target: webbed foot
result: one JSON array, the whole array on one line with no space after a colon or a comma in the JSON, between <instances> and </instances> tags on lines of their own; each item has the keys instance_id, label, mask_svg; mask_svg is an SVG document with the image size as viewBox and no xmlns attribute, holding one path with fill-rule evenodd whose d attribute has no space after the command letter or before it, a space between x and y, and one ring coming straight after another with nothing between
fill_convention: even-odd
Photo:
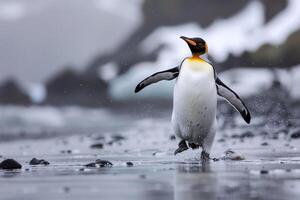
<instances>
[{"instance_id":1,"label":"webbed foot","mask_svg":"<svg viewBox=\"0 0 300 200\"><path fill-rule=\"evenodd\" d=\"M185 141L186 140L183 140L178 144L178 148L175 150L174 155L175 155L184 151L188 149L188 147Z\"/></svg>"}]
</instances>

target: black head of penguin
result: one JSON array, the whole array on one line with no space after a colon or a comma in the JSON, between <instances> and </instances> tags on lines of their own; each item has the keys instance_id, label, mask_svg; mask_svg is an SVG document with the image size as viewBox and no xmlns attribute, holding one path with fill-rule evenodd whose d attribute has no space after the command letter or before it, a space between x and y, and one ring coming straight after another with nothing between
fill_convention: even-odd
<instances>
[{"instance_id":1,"label":"black head of penguin","mask_svg":"<svg viewBox=\"0 0 300 200\"><path fill-rule=\"evenodd\" d=\"M179 37L184 40L188 45L193 55L200 55L204 54L208 52L208 47L205 41L201 38L190 38L183 36Z\"/></svg>"}]
</instances>

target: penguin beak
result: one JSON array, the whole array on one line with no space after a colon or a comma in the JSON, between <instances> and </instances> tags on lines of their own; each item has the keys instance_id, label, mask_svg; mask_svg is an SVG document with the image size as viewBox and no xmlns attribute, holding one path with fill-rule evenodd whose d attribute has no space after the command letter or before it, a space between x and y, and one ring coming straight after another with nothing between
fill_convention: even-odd
<instances>
[{"instance_id":1,"label":"penguin beak","mask_svg":"<svg viewBox=\"0 0 300 200\"><path fill-rule=\"evenodd\" d=\"M184 36L179 37L182 39L190 45L195 46L198 44L192 39Z\"/></svg>"}]
</instances>

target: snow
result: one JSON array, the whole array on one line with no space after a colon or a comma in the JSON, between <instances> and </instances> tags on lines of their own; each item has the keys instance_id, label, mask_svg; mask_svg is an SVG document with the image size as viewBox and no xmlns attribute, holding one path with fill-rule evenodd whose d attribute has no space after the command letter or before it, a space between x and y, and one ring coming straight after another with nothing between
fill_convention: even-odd
<instances>
[{"instance_id":1,"label":"snow","mask_svg":"<svg viewBox=\"0 0 300 200\"><path fill-rule=\"evenodd\" d=\"M113 62L108 62L110 63L107 63L100 67L98 73L100 78L103 80L108 82L109 81L116 77L118 73L118 68L117 64Z\"/></svg>"},{"instance_id":2,"label":"snow","mask_svg":"<svg viewBox=\"0 0 300 200\"><path fill-rule=\"evenodd\" d=\"M251 1L245 8L235 15L227 19L223 19L217 20L205 29L194 23L184 24L176 26L164 27L160 27L147 37L141 46L141 49L146 49L146 53L150 53L162 45L167 45L161 52L161 54L169 57L174 56L182 57L183 53L187 49L178 38L182 35L193 37L202 37L207 41L209 48L209 54L218 62L222 62L226 60L230 54L239 55L246 51L254 51L264 44L271 44L278 45L283 43L288 37L291 34L300 28L300 12L298 11L300 6L300 1L294 0L290 0L288 6L268 23L264 25L264 8L261 2L257 1Z\"/></svg>"},{"instance_id":3,"label":"snow","mask_svg":"<svg viewBox=\"0 0 300 200\"><path fill-rule=\"evenodd\" d=\"M151 62L146 62L139 64L129 70L126 74L119 77L110 82L109 89L109 93L112 98L120 100L131 98L157 97L166 98L171 97L172 93L172 88L175 81L162 81L152 85L143 90L139 94L134 94L134 90L137 84L146 77L150 75L156 71Z\"/></svg>"},{"instance_id":4,"label":"snow","mask_svg":"<svg viewBox=\"0 0 300 200\"><path fill-rule=\"evenodd\" d=\"M162 46L159 52L157 60L153 62L141 62L132 67L126 74L114 79L110 83L110 93L113 98L119 99L148 97L159 97L166 98L172 95L172 89L173 82L170 83L165 81L150 86L141 91L139 95L133 95L133 91L136 85L146 77L158 71L168 69L176 66L181 63L182 59L190 55L188 47L179 37L182 35L190 37L202 37L207 41L209 48L209 54L216 62L222 62L226 60L230 54L239 55L246 51L254 51L264 44L272 44L277 45L281 44L296 30L300 28L300 12L297 11L300 6L300 1L296 0L289 0L288 6L285 9L265 25L264 8L262 3L258 1L250 1L246 7L238 13L230 18L217 20L208 27L204 29L195 23L190 23L173 26L160 27L152 32L140 45L140 49L146 54L148 54ZM225 83L232 87L242 96L249 96L264 90L270 87L274 78L272 72L267 69L258 69L244 68L245 66L241 66L241 68L222 73L219 77L223 78ZM292 85L296 83L300 76L297 67L294 75L289 72L284 70L276 70L280 74L279 78L284 85ZM293 89L292 94L293 97L300 97L300 93ZM288 81L291 74L294 81Z\"/></svg>"},{"instance_id":5,"label":"snow","mask_svg":"<svg viewBox=\"0 0 300 200\"><path fill-rule=\"evenodd\" d=\"M246 97L257 94L271 87L272 83L274 79L274 76L270 70L266 69L244 68L239 68L230 70L227 71L219 74L220 79L227 85L242 97Z\"/></svg>"}]
</instances>

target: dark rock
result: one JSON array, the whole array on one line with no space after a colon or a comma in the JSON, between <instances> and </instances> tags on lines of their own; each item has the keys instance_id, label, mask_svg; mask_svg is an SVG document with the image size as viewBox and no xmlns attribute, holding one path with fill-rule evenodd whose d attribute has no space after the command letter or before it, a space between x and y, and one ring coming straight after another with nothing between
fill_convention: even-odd
<instances>
[{"instance_id":1,"label":"dark rock","mask_svg":"<svg viewBox=\"0 0 300 200\"><path fill-rule=\"evenodd\" d=\"M61 150L60 153L65 154L71 154L72 152L72 150Z\"/></svg>"},{"instance_id":2,"label":"dark rock","mask_svg":"<svg viewBox=\"0 0 300 200\"><path fill-rule=\"evenodd\" d=\"M268 174L270 172L267 170L261 170L260 173L263 174Z\"/></svg>"},{"instance_id":3,"label":"dark rock","mask_svg":"<svg viewBox=\"0 0 300 200\"><path fill-rule=\"evenodd\" d=\"M126 161L126 165L129 167L132 167L134 164L132 162L128 161L127 163Z\"/></svg>"},{"instance_id":4,"label":"dark rock","mask_svg":"<svg viewBox=\"0 0 300 200\"><path fill-rule=\"evenodd\" d=\"M280 67L284 66L286 68L299 64L300 59L297 53L300 51L299 43L300 39L300 30L296 31L289 36L285 42L279 45L275 44L276 45L266 44L264 45L254 52L244 52L242 55L236 56L231 55L227 60L227 61L221 64L223 66L231 66L236 67L240 66L261 67Z\"/></svg>"},{"instance_id":5,"label":"dark rock","mask_svg":"<svg viewBox=\"0 0 300 200\"><path fill-rule=\"evenodd\" d=\"M138 176L142 179L146 179L146 175L144 174L142 174Z\"/></svg>"},{"instance_id":6,"label":"dark rock","mask_svg":"<svg viewBox=\"0 0 300 200\"><path fill-rule=\"evenodd\" d=\"M8 80L1 85L0 88L0 103L3 104L13 104L26 105L30 105L31 103L30 97L25 93L15 81L11 79L12 80Z\"/></svg>"},{"instance_id":7,"label":"dark rock","mask_svg":"<svg viewBox=\"0 0 300 200\"><path fill-rule=\"evenodd\" d=\"M97 164L101 167L113 166L113 165L110 161L98 159L94 162Z\"/></svg>"},{"instance_id":8,"label":"dark rock","mask_svg":"<svg viewBox=\"0 0 300 200\"><path fill-rule=\"evenodd\" d=\"M70 69L66 69L46 82L47 94L46 103L50 104L59 105L72 105L95 106L99 106L107 103L107 84L102 80L98 77L97 73L91 74L75 72L75 71Z\"/></svg>"},{"instance_id":9,"label":"dark rock","mask_svg":"<svg viewBox=\"0 0 300 200\"><path fill-rule=\"evenodd\" d=\"M114 165L109 161L105 160L97 159L95 162L89 163L85 165L85 167L94 168L106 167L110 167Z\"/></svg>"},{"instance_id":10,"label":"dark rock","mask_svg":"<svg viewBox=\"0 0 300 200\"><path fill-rule=\"evenodd\" d=\"M95 143L96 144L92 144L90 147L90 148L95 149L103 149L103 146L105 146L101 143Z\"/></svg>"},{"instance_id":11,"label":"dark rock","mask_svg":"<svg viewBox=\"0 0 300 200\"><path fill-rule=\"evenodd\" d=\"M294 139L300 139L300 130L298 130L296 131L291 133L291 138Z\"/></svg>"},{"instance_id":12,"label":"dark rock","mask_svg":"<svg viewBox=\"0 0 300 200\"><path fill-rule=\"evenodd\" d=\"M94 140L105 140L105 136L101 135L93 135L92 138Z\"/></svg>"},{"instance_id":13,"label":"dark rock","mask_svg":"<svg viewBox=\"0 0 300 200\"><path fill-rule=\"evenodd\" d=\"M266 146L270 145L266 142L263 142L262 144L261 142L261 146Z\"/></svg>"},{"instance_id":14,"label":"dark rock","mask_svg":"<svg viewBox=\"0 0 300 200\"><path fill-rule=\"evenodd\" d=\"M249 138L254 137L254 133L251 132L251 131L247 131L245 132L240 136L243 138Z\"/></svg>"},{"instance_id":15,"label":"dark rock","mask_svg":"<svg viewBox=\"0 0 300 200\"><path fill-rule=\"evenodd\" d=\"M225 139L223 138L221 138L216 141L220 142L225 142Z\"/></svg>"},{"instance_id":16,"label":"dark rock","mask_svg":"<svg viewBox=\"0 0 300 200\"><path fill-rule=\"evenodd\" d=\"M272 0L261 0L262 4L264 5L265 11L265 23L269 22L273 17L277 17L275 16L287 7L288 2L284 0L285 1L276 1L276 3Z\"/></svg>"},{"instance_id":17,"label":"dark rock","mask_svg":"<svg viewBox=\"0 0 300 200\"><path fill-rule=\"evenodd\" d=\"M96 163L94 162L90 163L89 163L85 165L85 167L94 168L96 167Z\"/></svg>"},{"instance_id":18,"label":"dark rock","mask_svg":"<svg viewBox=\"0 0 300 200\"><path fill-rule=\"evenodd\" d=\"M41 159L34 158L28 163L31 165L49 165L50 163L48 161Z\"/></svg>"},{"instance_id":19,"label":"dark rock","mask_svg":"<svg viewBox=\"0 0 300 200\"><path fill-rule=\"evenodd\" d=\"M247 138L251 138L255 136L251 131L247 131L241 134L232 134L232 136L230 137L235 138L243 139Z\"/></svg>"},{"instance_id":20,"label":"dark rock","mask_svg":"<svg viewBox=\"0 0 300 200\"><path fill-rule=\"evenodd\" d=\"M116 141L125 140L125 137L121 135L113 135L112 138L115 142Z\"/></svg>"},{"instance_id":21,"label":"dark rock","mask_svg":"<svg viewBox=\"0 0 300 200\"><path fill-rule=\"evenodd\" d=\"M106 144L111 145L117 142L121 142L121 141L126 139L124 136L120 135L114 135L110 137L112 138L111 141L110 141Z\"/></svg>"},{"instance_id":22,"label":"dark rock","mask_svg":"<svg viewBox=\"0 0 300 200\"><path fill-rule=\"evenodd\" d=\"M175 135L171 135L170 138L170 140L176 140L176 136Z\"/></svg>"},{"instance_id":23,"label":"dark rock","mask_svg":"<svg viewBox=\"0 0 300 200\"><path fill-rule=\"evenodd\" d=\"M18 163L18 162L13 159L7 159L3 161L0 163L0 169L12 170L13 169L21 169L22 167L22 165Z\"/></svg>"},{"instance_id":24,"label":"dark rock","mask_svg":"<svg viewBox=\"0 0 300 200\"><path fill-rule=\"evenodd\" d=\"M274 135L273 134L272 139L276 140L279 139L278 135Z\"/></svg>"}]
</instances>

